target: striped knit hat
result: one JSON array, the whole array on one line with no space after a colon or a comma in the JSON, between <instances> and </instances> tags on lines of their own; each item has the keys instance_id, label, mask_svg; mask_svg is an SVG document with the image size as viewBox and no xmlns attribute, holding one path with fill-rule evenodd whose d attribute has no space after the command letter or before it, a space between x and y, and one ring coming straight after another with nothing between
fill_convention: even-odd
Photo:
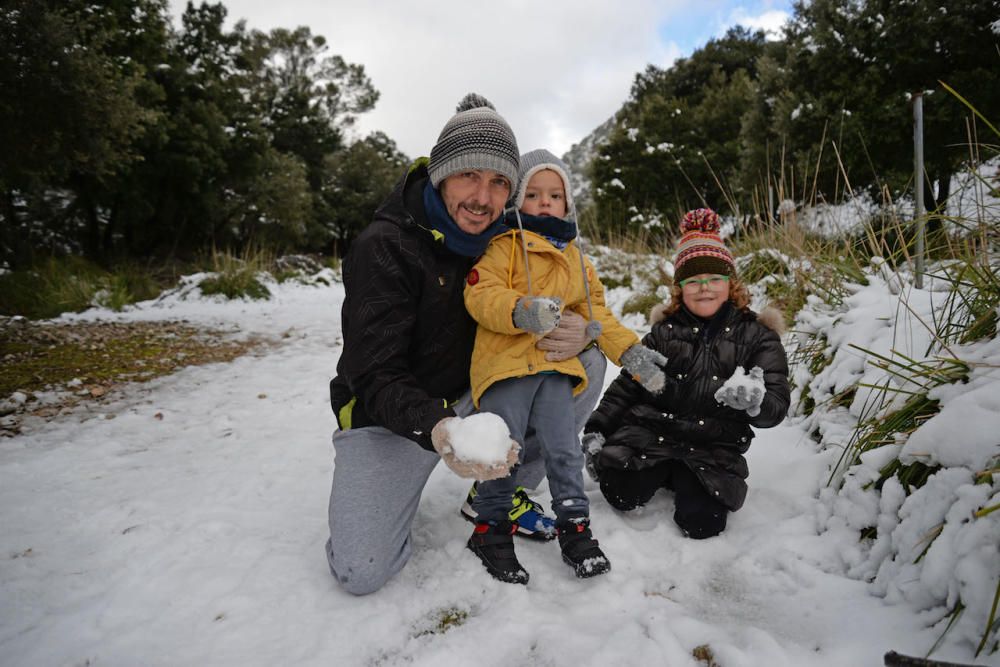
<instances>
[{"instance_id":1,"label":"striped knit hat","mask_svg":"<svg viewBox=\"0 0 1000 667\"><path fill-rule=\"evenodd\" d=\"M675 283L695 275L704 274L732 275L736 272L733 256L721 240L719 219L716 212L706 207L686 212L680 226L681 235L674 261L675 270L674 277Z\"/></svg>"},{"instance_id":2,"label":"striped knit hat","mask_svg":"<svg viewBox=\"0 0 1000 667\"><path fill-rule=\"evenodd\" d=\"M433 187L438 188L441 182L449 176L462 171L476 169L492 170L508 177L512 188L517 186L519 163L519 152L515 136L507 122L496 112L495 108L486 98L474 93L468 93L458 104L455 115L446 123L431 151L428 171Z\"/></svg>"}]
</instances>

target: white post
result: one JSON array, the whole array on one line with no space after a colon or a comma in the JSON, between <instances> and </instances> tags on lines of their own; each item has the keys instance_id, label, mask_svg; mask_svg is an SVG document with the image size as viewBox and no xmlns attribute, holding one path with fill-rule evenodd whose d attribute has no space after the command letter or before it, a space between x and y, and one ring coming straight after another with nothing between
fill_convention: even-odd
<instances>
[{"instance_id":1,"label":"white post","mask_svg":"<svg viewBox=\"0 0 1000 667\"><path fill-rule=\"evenodd\" d=\"M915 207L914 214L916 235L915 254L915 286L919 289L923 287L925 240L924 191L923 121L922 98L922 91L914 94L913 99L913 127L914 155L914 185Z\"/></svg>"}]
</instances>

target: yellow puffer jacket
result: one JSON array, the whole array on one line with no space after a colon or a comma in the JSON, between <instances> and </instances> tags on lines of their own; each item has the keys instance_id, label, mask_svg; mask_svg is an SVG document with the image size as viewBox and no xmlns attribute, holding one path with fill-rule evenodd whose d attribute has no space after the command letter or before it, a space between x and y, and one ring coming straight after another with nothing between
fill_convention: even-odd
<instances>
[{"instance_id":1,"label":"yellow puffer jacket","mask_svg":"<svg viewBox=\"0 0 1000 667\"><path fill-rule=\"evenodd\" d=\"M588 378L578 357L556 362L545 360L545 352L535 347L539 337L513 326L513 313L517 300L528 293L520 231L512 230L494 238L483 256L468 275L464 295L466 308L478 325L471 367L471 387L474 404L478 407L480 396L494 383L507 378L527 376L546 371L554 371L577 378L574 395L584 391ZM561 251L543 237L530 231L525 231L533 292L535 296L559 297L564 307L576 312L585 318L589 317L584 281L581 273L578 247L574 241ZM639 341L637 335L619 322L605 305L603 288L590 261L584 256L594 318L602 323L602 333L597 342L604 354L617 364L623 352Z\"/></svg>"}]
</instances>

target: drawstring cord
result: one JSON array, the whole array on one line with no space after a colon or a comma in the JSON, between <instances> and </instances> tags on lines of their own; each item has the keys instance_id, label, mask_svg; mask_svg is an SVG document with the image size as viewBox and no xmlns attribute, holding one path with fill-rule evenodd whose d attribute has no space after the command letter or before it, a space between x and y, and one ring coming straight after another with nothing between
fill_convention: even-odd
<instances>
[{"instance_id":1,"label":"drawstring cord","mask_svg":"<svg viewBox=\"0 0 1000 667\"><path fill-rule=\"evenodd\" d=\"M589 284L588 274L585 267L582 237L575 206L575 201L571 200L571 212L573 221L576 228L576 236L578 253L585 291L588 310L588 322L593 322L594 318L592 301Z\"/></svg>"},{"instance_id":2,"label":"drawstring cord","mask_svg":"<svg viewBox=\"0 0 1000 667\"><path fill-rule=\"evenodd\" d=\"M526 277L527 281L527 296L533 296L533 291L529 263L528 265L529 258L527 248L526 237L520 215L518 210L515 206L514 211L520 233L522 246L524 255Z\"/></svg>"}]
</instances>

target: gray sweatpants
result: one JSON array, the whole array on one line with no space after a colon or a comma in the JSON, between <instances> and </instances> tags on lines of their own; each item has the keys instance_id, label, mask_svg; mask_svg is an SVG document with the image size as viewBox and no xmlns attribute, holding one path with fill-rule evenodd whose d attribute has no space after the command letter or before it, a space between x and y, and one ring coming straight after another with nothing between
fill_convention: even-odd
<instances>
[{"instance_id":1,"label":"gray sweatpants","mask_svg":"<svg viewBox=\"0 0 1000 667\"><path fill-rule=\"evenodd\" d=\"M412 441L379 426L334 432L335 465L329 507L330 537L326 544L326 553L331 572L347 592L362 595L377 591L406 564L411 554L411 527L424 486L440 459L436 453L425 450ZM602 394L607 360L597 348L591 348L579 355L588 376L588 388L573 400L574 425L578 435ZM524 444L523 463L516 472L517 483L528 488L537 487L545 473L543 445L533 433L529 433ZM472 413L471 397L467 395L455 407L461 417ZM463 500L456 498L456 506Z\"/></svg>"},{"instance_id":2,"label":"gray sweatpants","mask_svg":"<svg viewBox=\"0 0 1000 667\"><path fill-rule=\"evenodd\" d=\"M497 414L503 418L514 440L523 443L530 424L541 444L553 507L558 522L589 516L589 502L584 490L582 469L584 460L579 438L579 430L574 429L573 414L567 409L573 398L572 379L567 375L551 373L506 379L491 385L480 398L480 410ZM480 482L472 507L481 519L499 521L507 518L511 497L517 485L516 475Z\"/></svg>"}]
</instances>

